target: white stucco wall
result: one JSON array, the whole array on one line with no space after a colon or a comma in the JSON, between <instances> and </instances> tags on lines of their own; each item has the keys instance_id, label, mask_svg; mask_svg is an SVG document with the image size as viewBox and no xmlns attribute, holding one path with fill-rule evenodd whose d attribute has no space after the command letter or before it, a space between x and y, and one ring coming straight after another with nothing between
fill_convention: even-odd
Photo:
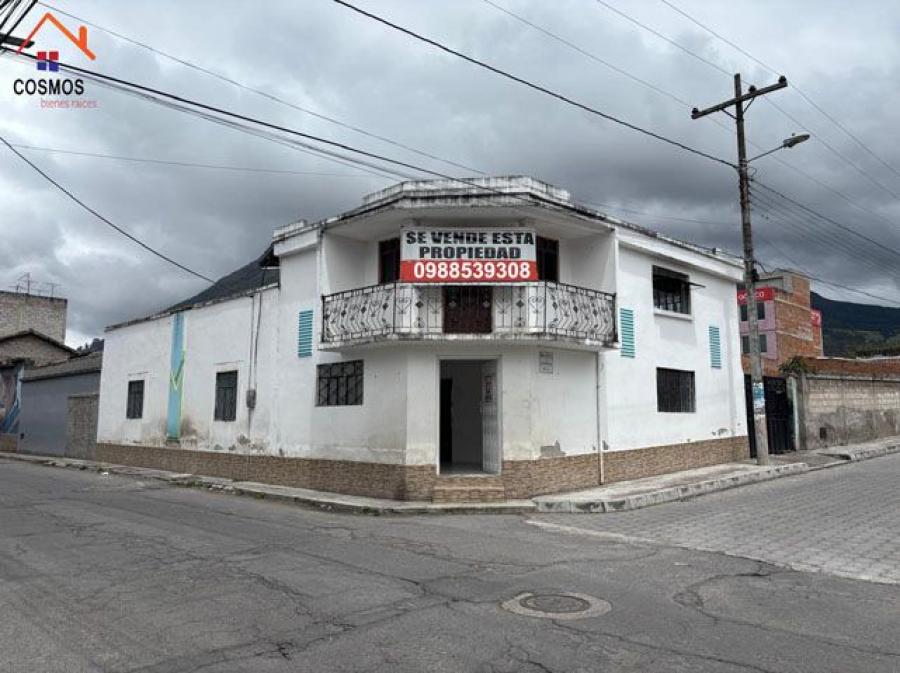
<instances>
[{"instance_id":1,"label":"white stucco wall","mask_svg":"<svg viewBox=\"0 0 900 673\"><path fill-rule=\"evenodd\" d=\"M619 247L618 306L634 310L636 358L623 357L619 351L608 352L603 355L607 404L607 418L604 438L610 451L680 443L746 434L742 372L740 367L737 305L734 299L735 281L716 276L683 262L659 257L624 246ZM691 287L691 316L668 315L653 309L652 270L653 264L688 274L691 282L702 285ZM657 411L656 371L658 367L695 371L696 413L663 413ZM718 326L721 335L722 369L711 367L708 329L710 325Z\"/></svg>"},{"instance_id":2,"label":"white stucco wall","mask_svg":"<svg viewBox=\"0 0 900 673\"><path fill-rule=\"evenodd\" d=\"M250 383L250 358L257 304L250 296L185 311L185 372L182 445L188 448L299 457L429 465L438 463L440 363L443 358L497 359L502 459L532 460L544 455L573 455L596 452L598 443L614 451L746 434L734 279L740 273L732 266L633 232L598 233L560 241L560 279L565 282L617 293L617 306L635 310L637 358L623 358L617 350L601 354L599 391L596 352L553 346L473 339L392 343L347 348L338 353L315 349L311 357L297 356L298 316L304 310L314 311L314 345L320 343L321 295L371 284L377 280L377 244L309 230L275 245L281 261L281 288L264 291L256 375ZM172 316L111 330L107 335L100 399L99 438L100 442L165 445ZM358 359L364 360L364 404L356 406L316 407L316 366L321 363ZM692 289L692 314L688 319L659 314L653 309L652 264L687 273L700 286ZM689 414L659 413L656 409L656 367L695 371L697 411ZM238 418L233 422L213 422L215 373L232 369L238 370ZM125 419L127 382L135 378L146 379L144 419ZM721 330L723 368L711 368L708 338L710 324ZM553 373L539 371L540 351L553 352ZM244 401L249 384L257 388L257 406L251 415Z\"/></svg>"},{"instance_id":3,"label":"white stucco wall","mask_svg":"<svg viewBox=\"0 0 900 673\"><path fill-rule=\"evenodd\" d=\"M262 292L262 304L260 313L260 294L184 311L184 369L181 426L181 446L196 449L264 453L269 451L273 401L277 391L275 380L278 290L270 289ZM169 385L173 315L110 330L106 336L98 419L98 441L103 442L165 446ZM232 421L213 421L216 372L238 371L236 419ZM129 380L145 380L143 416L139 419L126 419L127 388ZM252 411L246 405L247 387L257 388L257 405ZM257 319L261 315L257 359L252 367L251 349L255 341Z\"/></svg>"}]
</instances>

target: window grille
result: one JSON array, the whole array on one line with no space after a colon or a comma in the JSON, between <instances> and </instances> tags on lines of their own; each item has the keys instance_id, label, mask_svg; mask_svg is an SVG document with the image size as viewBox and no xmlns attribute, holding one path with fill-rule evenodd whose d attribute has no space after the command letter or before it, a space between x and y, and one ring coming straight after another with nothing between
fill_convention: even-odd
<instances>
[{"instance_id":1,"label":"window grille","mask_svg":"<svg viewBox=\"0 0 900 673\"><path fill-rule=\"evenodd\" d=\"M687 275L659 267L653 266L653 281L654 305L657 309L685 314L690 314L691 310L690 303L690 283Z\"/></svg>"},{"instance_id":2,"label":"window grille","mask_svg":"<svg viewBox=\"0 0 900 673\"><path fill-rule=\"evenodd\" d=\"M696 411L695 404L695 376L693 371L689 371L661 368L657 368L657 389L658 411L662 412L685 413L692 413Z\"/></svg>"},{"instance_id":3,"label":"window grille","mask_svg":"<svg viewBox=\"0 0 900 673\"><path fill-rule=\"evenodd\" d=\"M144 395L144 380L128 381L126 416L129 419L137 419L142 418Z\"/></svg>"},{"instance_id":4,"label":"window grille","mask_svg":"<svg viewBox=\"0 0 900 673\"><path fill-rule=\"evenodd\" d=\"M216 379L214 420L227 421L234 421L236 417L237 399L237 371L217 372Z\"/></svg>"},{"instance_id":5,"label":"window grille","mask_svg":"<svg viewBox=\"0 0 900 673\"><path fill-rule=\"evenodd\" d=\"M340 406L361 405L363 401L363 360L351 361L317 365L317 406Z\"/></svg>"}]
</instances>

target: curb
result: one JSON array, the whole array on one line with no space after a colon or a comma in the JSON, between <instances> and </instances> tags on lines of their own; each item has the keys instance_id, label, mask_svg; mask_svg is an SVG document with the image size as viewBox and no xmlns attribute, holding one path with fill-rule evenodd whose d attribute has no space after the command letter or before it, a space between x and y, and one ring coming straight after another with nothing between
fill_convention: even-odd
<instances>
[{"instance_id":1,"label":"curb","mask_svg":"<svg viewBox=\"0 0 900 673\"><path fill-rule=\"evenodd\" d=\"M236 482L229 479L183 473L175 473L156 469L95 462L77 459L0 452L0 458L50 467L58 467L138 478L159 480L179 487L204 489L234 495L250 496L255 498L294 504L325 511L375 515L432 514L510 514L533 513L538 509L532 500L511 500L499 502L449 503L434 503L426 501L399 501L346 495L251 482Z\"/></svg>"},{"instance_id":2,"label":"curb","mask_svg":"<svg viewBox=\"0 0 900 673\"><path fill-rule=\"evenodd\" d=\"M539 498L535 499L539 513L611 513L639 509L662 503L688 499L702 495L760 482L807 472L809 468L804 462L785 465L774 466L764 471L740 474L657 490L652 492L617 498L589 500L551 500L554 496L548 496L546 500Z\"/></svg>"},{"instance_id":3,"label":"curb","mask_svg":"<svg viewBox=\"0 0 900 673\"><path fill-rule=\"evenodd\" d=\"M840 447L836 447L819 450L818 453L851 462L855 462L888 455L900 452L900 443L889 445L851 450L841 449Z\"/></svg>"}]
</instances>

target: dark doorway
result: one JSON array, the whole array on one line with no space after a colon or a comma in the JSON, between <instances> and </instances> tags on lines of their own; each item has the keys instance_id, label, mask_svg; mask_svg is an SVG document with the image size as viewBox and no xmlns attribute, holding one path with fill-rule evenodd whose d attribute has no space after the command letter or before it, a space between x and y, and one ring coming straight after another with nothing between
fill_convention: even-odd
<instances>
[{"instance_id":1,"label":"dark doorway","mask_svg":"<svg viewBox=\"0 0 900 673\"><path fill-rule=\"evenodd\" d=\"M792 408L787 391L787 380L780 377L764 377L764 385L767 421L767 435L770 454L779 454L795 450L795 446L792 428ZM745 375L745 397L747 408L747 420L751 459L757 457L752 402L752 390L750 377Z\"/></svg>"},{"instance_id":2,"label":"dark doorway","mask_svg":"<svg viewBox=\"0 0 900 673\"><path fill-rule=\"evenodd\" d=\"M483 472L483 444L482 389L484 360L445 360L440 363L441 388L440 411L440 474L476 473Z\"/></svg>"},{"instance_id":3,"label":"dark doorway","mask_svg":"<svg viewBox=\"0 0 900 673\"><path fill-rule=\"evenodd\" d=\"M452 463L453 433L452 423L453 417L452 397L453 389L453 379L441 377L440 384L440 460L441 465L446 465Z\"/></svg>"},{"instance_id":4,"label":"dark doorway","mask_svg":"<svg viewBox=\"0 0 900 673\"><path fill-rule=\"evenodd\" d=\"M492 332L492 286L446 286L443 292L443 332L452 334L487 333Z\"/></svg>"}]
</instances>

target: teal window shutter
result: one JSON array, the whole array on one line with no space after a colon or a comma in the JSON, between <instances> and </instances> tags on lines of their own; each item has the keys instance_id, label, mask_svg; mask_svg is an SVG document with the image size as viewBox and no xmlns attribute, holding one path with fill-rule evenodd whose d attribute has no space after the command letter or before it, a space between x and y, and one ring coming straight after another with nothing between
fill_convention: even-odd
<instances>
[{"instance_id":1,"label":"teal window shutter","mask_svg":"<svg viewBox=\"0 0 900 673\"><path fill-rule=\"evenodd\" d=\"M722 365L720 331L718 327L710 325L709 330L710 363L712 368L721 369Z\"/></svg>"},{"instance_id":2,"label":"teal window shutter","mask_svg":"<svg viewBox=\"0 0 900 673\"><path fill-rule=\"evenodd\" d=\"M634 323L634 309L620 308L620 333L621 357L636 358L636 353Z\"/></svg>"},{"instance_id":3,"label":"teal window shutter","mask_svg":"<svg viewBox=\"0 0 900 673\"><path fill-rule=\"evenodd\" d=\"M308 357L312 356L313 348L313 310L304 310L299 312L298 327L298 357Z\"/></svg>"}]
</instances>

